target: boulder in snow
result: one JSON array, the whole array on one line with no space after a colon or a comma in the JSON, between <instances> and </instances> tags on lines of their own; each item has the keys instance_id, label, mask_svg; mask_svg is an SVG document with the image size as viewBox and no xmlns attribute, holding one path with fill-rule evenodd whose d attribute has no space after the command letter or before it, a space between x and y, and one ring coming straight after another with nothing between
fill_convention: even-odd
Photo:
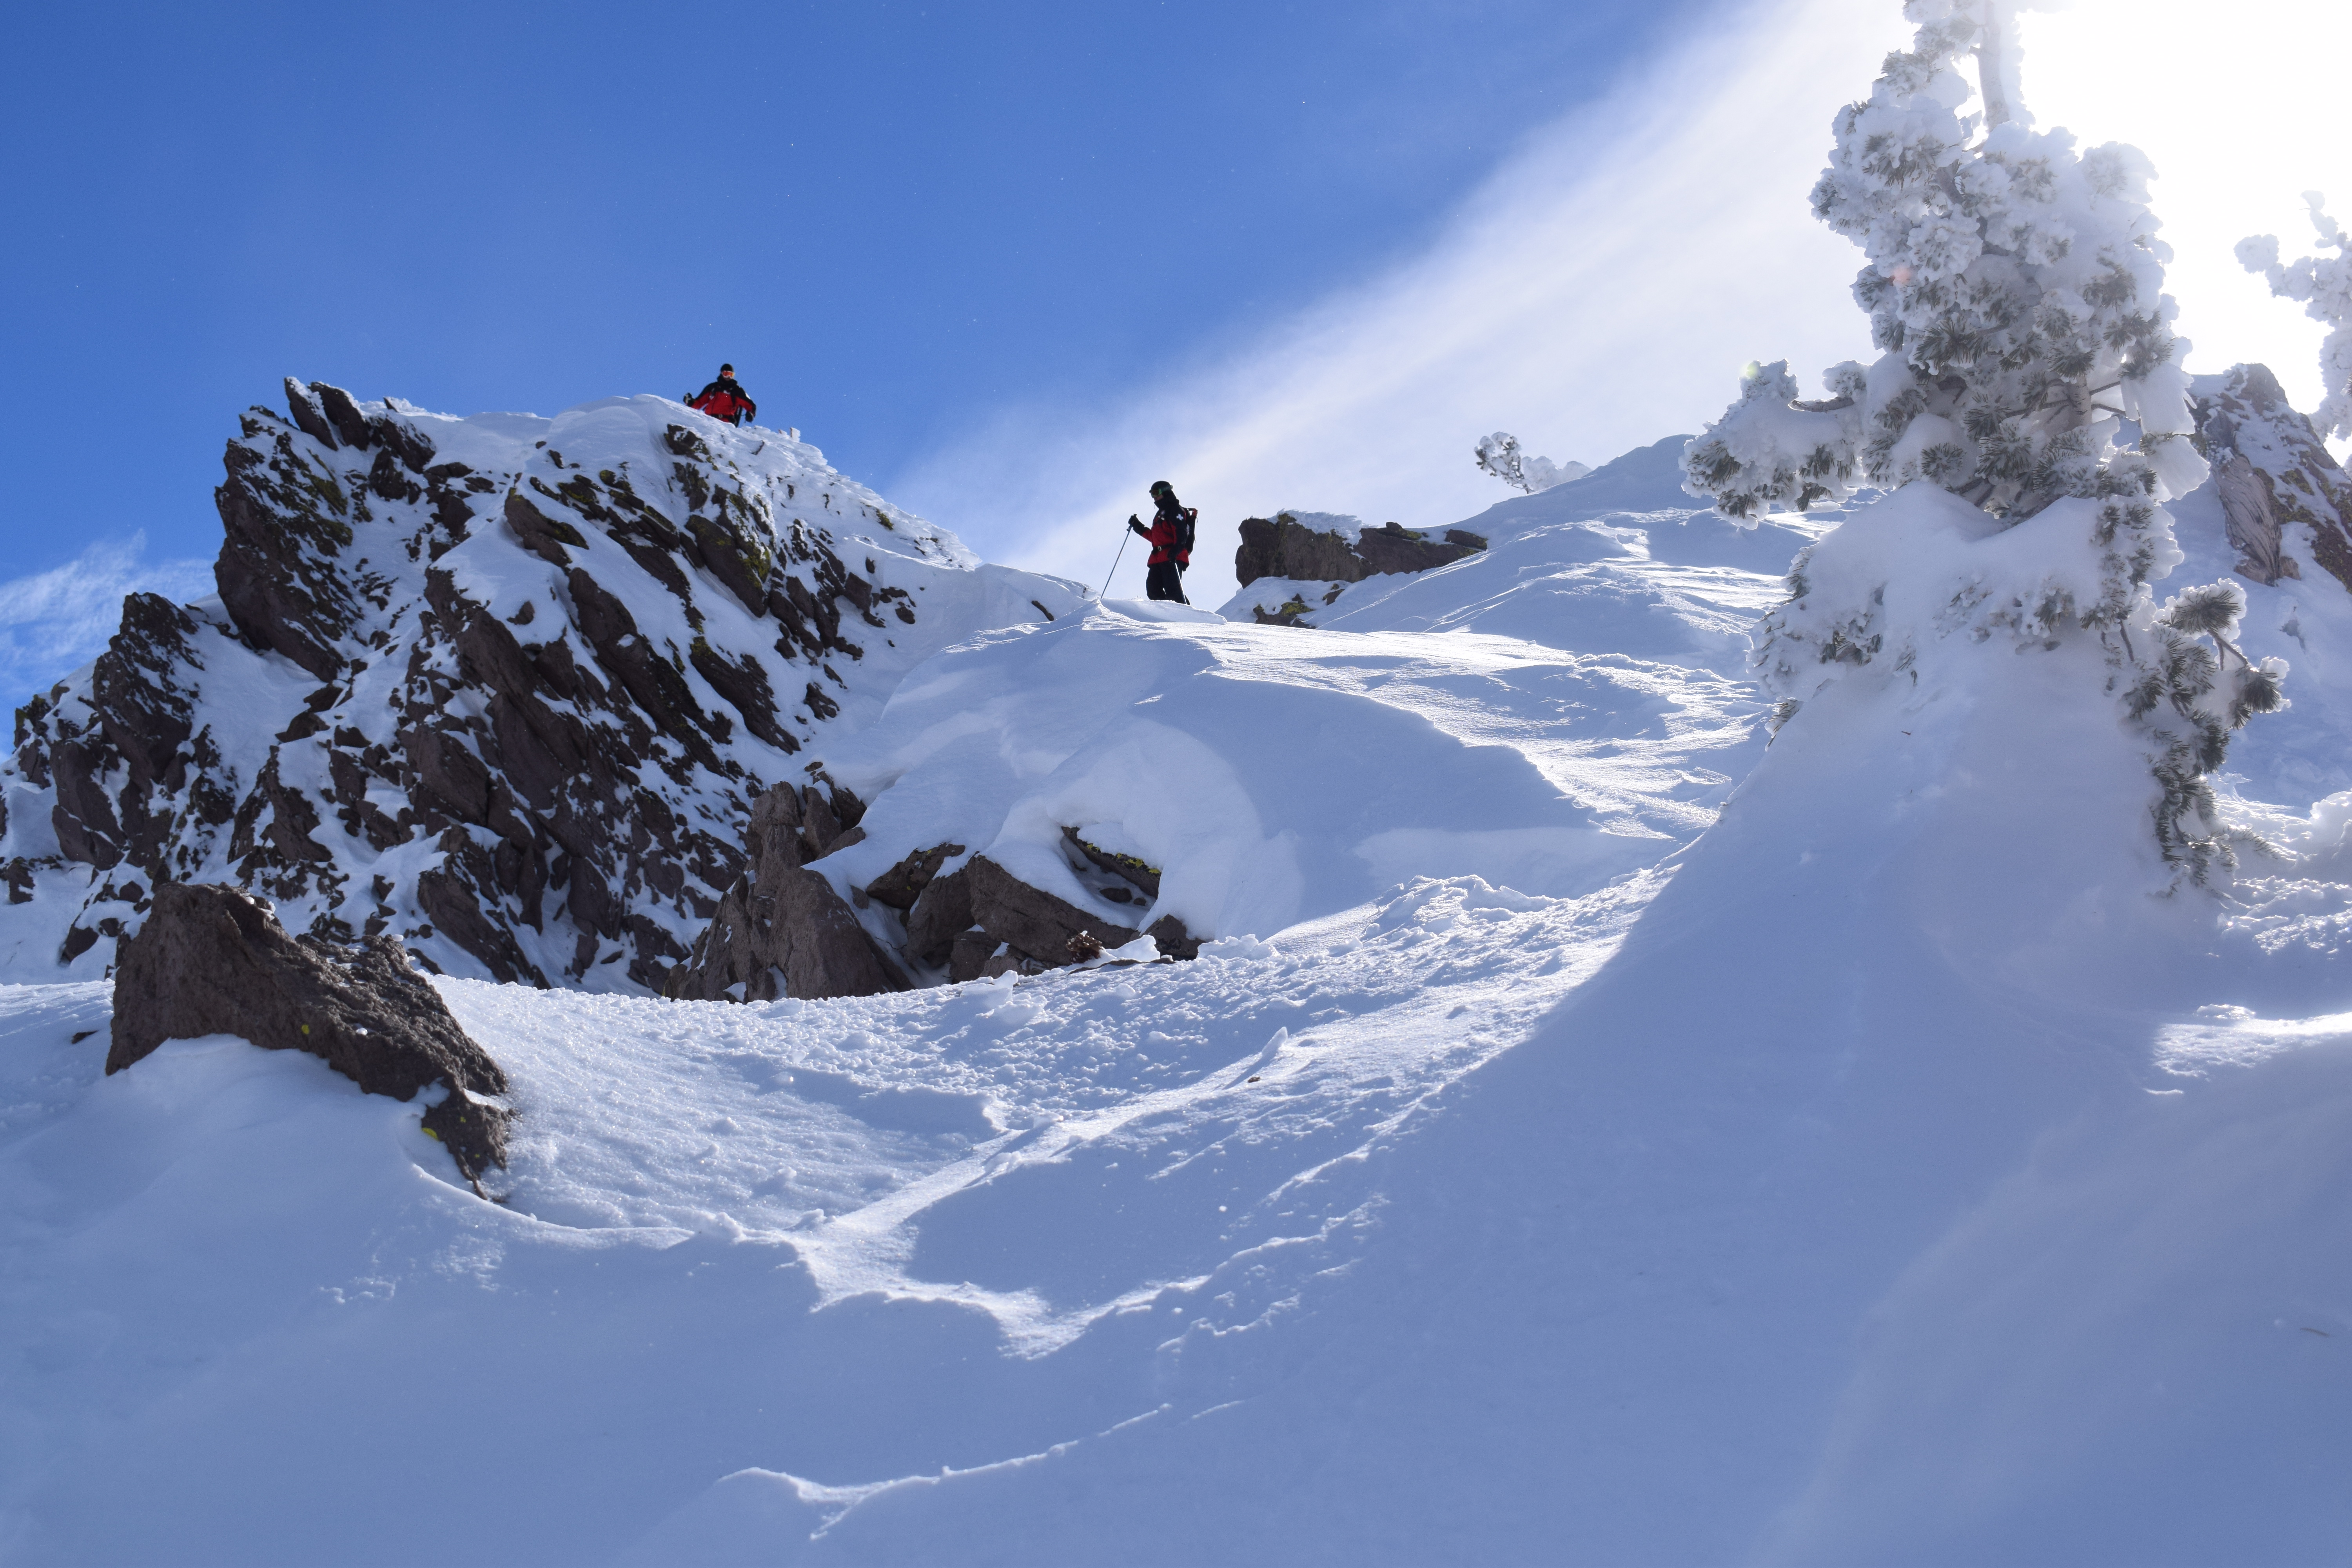
<instances>
[{"instance_id":1,"label":"boulder in snow","mask_svg":"<svg viewBox=\"0 0 2352 1568\"><path fill-rule=\"evenodd\" d=\"M446 1096L425 1112L424 1126L449 1149L469 1181L505 1159L508 1111L478 1097L504 1095L508 1080L498 1064L461 1029L432 985L414 970L398 939L376 935L351 947L288 935L267 903L232 886L167 884L156 889L145 922L120 946L107 1074L129 1068L168 1039L233 1034L266 1049L299 1049L319 1057L365 1090L405 1101L437 1085Z\"/></svg>"},{"instance_id":2,"label":"boulder in snow","mask_svg":"<svg viewBox=\"0 0 2352 1568\"><path fill-rule=\"evenodd\" d=\"M909 911L940 871L945 861L966 853L964 845L944 843L911 852L863 889L874 900L902 911Z\"/></svg>"},{"instance_id":3,"label":"boulder in snow","mask_svg":"<svg viewBox=\"0 0 2352 1568\"><path fill-rule=\"evenodd\" d=\"M863 810L852 794L785 784L768 789L754 804L745 845L749 866L720 899L718 910L684 963L673 972L667 994L680 999L754 1001L871 994L907 989L908 984L875 943L824 876L803 863L858 833L840 826L839 815Z\"/></svg>"},{"instance_id":4,"label":"boulder in snow","mask_svg":"<svg viewBox=\"0 0 2352 1568\"><path fill-rule=\"evenodd\" d=\"M968 884L974 923L1020 954L1050 968L1071 962L1071 942L1082 933L1089 934L1108 948L1132 942L1139 933L1129 928L1106 922L1057 897L1023 882L984 856L975 856L961 874Z\"/></svg>"}]
</instances>

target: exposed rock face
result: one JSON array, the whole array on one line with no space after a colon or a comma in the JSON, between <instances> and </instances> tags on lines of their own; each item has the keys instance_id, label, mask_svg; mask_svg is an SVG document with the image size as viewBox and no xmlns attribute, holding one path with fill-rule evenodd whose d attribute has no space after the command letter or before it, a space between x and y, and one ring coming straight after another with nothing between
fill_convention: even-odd
<instances>
[{"instance_id":1,"label":"exposed rock face","mask_svg":"<svg viewBox=\"0 0 2352 1568\"><path fill-rule=\"evenodd\" d=\"M947 860L965 853L965 846L943 842L929 848L913 851L865 888L868 898L902 911L909 911Z\"/></svg>"},{"instance_id":2,"label":"exposed rock face","mask_svg":"<svg viewBox=\"0 0 2352 1568\"><path fill-rule=\"evenodd\" d=\"M1071 942L1083 932L1089 933L1105 947L1118 947L1135 941L1140 933L1129 927L1108 924L1061 899L1024 883L984 856L973 856L961 873L967 885L973 922L993 939L1045 968L1071 963Z\"/></svg>"},{"instance_id":3,"label":"exposed rock face","mask_svg":"<svg viewBox=\"0 0 2352 1568\"><path fill-rule=\"evenodd\" d=\"M1272 520L1246 519L1240 525L1240 541L1235 558L1236 577L1242 586L1262 578L1338 584L1359 581L1370 575L1420 572L1448 563L1486 548L1486 540L1463 530L1449 530L1442 542L1391 521L1380 528L1364 528L1352 543L1337 531L1312 531L1286 511Z\"/></svg>"},{"instance_id":4,"label":"exposed rock face","mask_svg":"<svg viewBox=\"0 0 2352 1568\"><path fill-rule=\"evenodd\" d=\"M779 785L761 795L754 805L745 843L750 864L721 898L714 918L670 978L667 994L683 999L755 1001L868 994L907 989L908 983L822 874L804 867L859 830L839 826L842 814L862 815L862 808L846 791Z\"/></svg>"},{"instance_id":5,"label":"exposed rock face","mask_svg":"<svg viewBox=\"0 0 2352 1568\"><path fill-rule=\"evenodd\" d=\"M1370 568L1338 531L1314 531L1298 522L1293 515L1285 511L1272 520L1250 518L1239 524L1240 542L1235 555L1235 574L1241 585L1266 577L1307 581L1354 582L1370 574Z\"/></svg>"},{"instance_id":6,"label":"exposed rock face","mask_svg":"<svg viewBox=\"0 0 2352 1568\"><path fill-rule=\"evenodd\" d=\"M1076 827L1064 826L1065 840L1095 866L1124 880L1146 896L1154 899L1159 897L1161 873L1138 858L1105 850L1082 837Z\"/></svg>"},{"instance_id":7,"label":"exposed rock face","mask_svg":"<svg viewBox=\"0 0 2352 1568\"><path fill-rule=\"evenodd\" d=\"M1360 532L1356 548L1373 574L1408 574L1433 569L1483 551L1488 546L1486 539L1460 529L1448 530L1441 542L1418 531L1407 530L1392 521L1377 530L1367 528Z\"/></svg>"},{"instance_id":8,"label":"exposed rock face","mask_svg":"<svg viewBox=\"0 0 2352 1568\"><path fill-rule=\"evenodd\" d=\"M2352 589L2352 482L2303 416L2291 406L2272 373L2261 364L2241 364L2220 378L2200 378L2195 407L2200 447L2212 466L2231 542L2242 553L2235 570L2263 584L2303 576L2300 561L2288 549L2291 524L2309 530L2305 547L2318 564L2347 587Z\"/></svg>"},{"instance_id":9,"label":"exposed rock face","mask_svg":"<svg viewBox=\"0 0 2352 1568\"><path fill-rule=\"evenodd\" d=\"M288 935L267 905L236 887L166 884L154 889L147 918L120 949L107 1074L131 1067L166 1040L230 1033L266 1049L297 1049L315 1055L370 1092L405 1101L438 1084L446 1096L425 1113L424 1125L446 1145L469 1180L505 1159L508 1112L471 1097L504 1095L508 1080L495 1061L465 1034L431 985L414 971L398 940L376 935L351 947Z\"/></svg>"},{"instance_id":10,"label":"exposed rock face","mask_svg":"<svg viewBox=\"0 0 2352 1568\"><path fill-rule=\"evenodd\" d=\"M809 858L857 832L855 805L809 780L813 744L833 725L877 710L901 672L936 644L973 630L979 574L1018 579L1010 604L1074 605L1063 585L978 564L950 536L886 507L799 442L712 422L658 398L611 399L548 421L504 415L459 421L289 382L289 418L253 408L226 454L218 601L180 607L145 594L126 600L121 628L95 665L21 709L0 784L15 786L0 864L10 900L54 908L57 952L79 975L105 963L163 882L226 881L268 895L291 927L333 941L395 931L427 965L506 981L659 990L745 867L744 833L755 798L786 778L801 792Z\"/></svg>"}]
</instances>

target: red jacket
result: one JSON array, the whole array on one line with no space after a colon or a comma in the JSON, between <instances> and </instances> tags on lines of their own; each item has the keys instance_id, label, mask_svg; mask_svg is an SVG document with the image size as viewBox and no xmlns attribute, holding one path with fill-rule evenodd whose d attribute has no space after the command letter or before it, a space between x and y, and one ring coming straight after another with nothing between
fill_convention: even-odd
<instances>
[{"instance_id":1,"label":"red jacket","mask_svg":"<svg viewBox=\"0 0 2352 1568\"><path fill-rule=\"evenodd\" d=\"M1182 520L1163 510L1156 512L1149 529L1130 519L1130 527L1135 532L1148 540L1152 547L1146 564L1158 565L1173 561L1183 565L1189 565L1189 550L1183 548Z\"/></svg>"},{"instance_id":2,"label":"red jacket","mask_svg":"<svg viewBox=\"0 0 2352 1568\"><path fill-rule=\"evenodd\" d=\"M722 377L715 380L688 402L689 406L728 423L735 424L739 416L756 416L756 405L732 378Z\"/></svg>"}]
</instances>

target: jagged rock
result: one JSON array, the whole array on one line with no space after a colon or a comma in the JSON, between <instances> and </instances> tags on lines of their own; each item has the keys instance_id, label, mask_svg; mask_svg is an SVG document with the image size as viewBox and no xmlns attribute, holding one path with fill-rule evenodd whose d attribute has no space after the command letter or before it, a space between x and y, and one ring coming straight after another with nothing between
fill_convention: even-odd
<instances>
[{"instance_id":1,"label":"jagged rock","mask_svg":"<svg viewBox=\"0 0 2352 1568\"><path fill-rule=\"evenodd\" d=\"M1236 577L1243 586L1262 577L1341 582L1356 582L1370 574L1370 569L1339 531L1312 530L1298 522L1293 515L1284 511L1272 520L1245 518L1239 526L1240 541L1235 558Z\"/></svg>"},{"instance_id":2,"label":"jagged rock","mask_svg":"<svg viewBox=\"0 0 2352 1568\"><path fill-rule=\"evenodd\" d=\"M1315 531L1285 511L1273 520L1247 519L1241 523L1235 566L1237 581L1244 586L1261 578L1328 582L1336 584L1360 581L1372 574L1415 573L1443 565L1487 548L1486 539L1461 529L1448 530L1442 542L1392 521L1379 528L1364 528L1353 542L1336 531ZM1292 624L1308 609L1301 601L1297 613L1288 616L1259 615L1260 623Z\"/></svg>"},{"instance_id":3,"label":"jagged rock","mask_svg":"<svg viewBox=\"0 0 2352 1568\"><path fill-rule=\"evenodd\" d=\"M0 873L14 901L57 907L44 931L67 957L101 950L136 910L113 908L107 878L137 870L140 882L233 880L269 894L289 923L317 934L397 931L423 961L457 971L562 984L605 963L656 992L744 868L743 830L752 805L842 710L883 607L902 657L949 629L916 625L919 583L978 568L949 536L880 503L797 445L653 418L638 453L611 433L654 412L655 400L604 405L594 416L602 468L494 420L470 427L463 464L436 458L436 420L327 385L287 384L288 417L251 409L226 451L218 608L132 595L119 632L87 678L26 704L5 772L22 824L26 784L37 792L38 842L0 843ZM806 858L853 841L861 805L821 779L807 786ZM268 667L283 658L310 674L299 702ZM1024 596L1058 591L1020 574ZM47 877L67 865L98 876Z\"/></svg>"},{"instance_id":4,"label":"jagged rock","mask_svg":"<svg viewBox=\"0 0 2352 1568\"><path fill-rule=\"evenodd\" d=\"M1132 929L1105 921L1021 880L984 856L974 856L960 874L968 887L973 921L999 942L1049 968L1068 963L1068 943L1084 931L1110 948L1132 942L1139 933Z\"/></svg>"},{"instance_id":5,"label":"jagged rock","mask_svg":"<svg viewBox=\"0 0 2352 1568\"><path fill-rule=\"evenodd\" d=\"M1450 563L1486 548L1485 540L1461 530L1452 530L1442 542L1392 521L1378 529L1367 528L1360 531L1355 549L1372 574L1413 574Z\"/></svg>"},{"instance_id":6,"label":"jagged rock","mask_svg":"<svg viewBox=\"0 0 2352 1568\"><path fill-rule=\"evenodd\" d=\"M864 889L870 899L903 912L910 910L936 876L944 861L965 853L965 846L944 842L929 848L913 851L871 882Z\"/></svg>"},{"instance_id":7,"label":"jagged rock","mask_svg":"<svg viewBox=\"0 0 2352 1568\"><path fill-rule=\"evenodd\" d=\"M1184 961L1195 960L1203 939L1192 937L1181 920L1172 914L1162 916L1147 928L1144 933L1152 937L1160 952L1164 956Z\"/></svg>"},{"instance_id":8,"label":"jagged rock","mask_svg":"<svg viewBox=\"0 0 2352 1568\"><path fill-rule=\"evenodd\" d=\"M2261 364L2237 364L2215 384L2201 377L2194 404L2200 447L2215 470L2215 487L2224 512L2229 541L2242 553L2235 570L2263 584L2303 576L2299 561L2286 551L2285 525L2297 522L2310 528L2312 556L2340 583L2352 589L2352 482L2302 414L2294 409L2272 373Z\"/></svg>"},{"instance_id":9,"label":"jagged rock","mask_svg":"<svg viewBox=\"0 0 2352 1568\"><path fill-rule=\"evenodd\" d=\"M812 800L831 811L828 798L782 784L764 793L754 805L744 847L751 864L721 898L710 922L671 977L667 994L684 999L760 1001L785 995L800 998L871 994L908 988L908 982L873 941L823 874L803 867L808 849L804 812Z\"/></svg>"},{"instance_id":10,"label":"jagged rock","mask_svg":"<svg viewBox=\"0 0 2352 1568\"><path fill-rule=\"evenodd\" d=\"M983 977L1003 944L982 930L976 927L954 935L946 961L950 983L961 983Z\"/></svg>"},{"instance_id":11,"label":"jagged rock","mask_svg":"<svg viewBox=\"0 0 2352 1568\"><path fill-rule=\"evenodd\" d=\"M120 945L107 1074L131 1068L166 1040L231 1033L266 1049L299 1049L318 1056L367 1091L405 1101L438 1084L447 1094L425 1112L424 1125L447 1146L469 1181L491 1165L504 1165L509 1112L472 1097L504 1095L508 1079L494 1060L465 1034L431 985L413 971L398 940L377 936L348 948L288 935L267 905L234 886L169 884L157 888L144 925Z\"/></svg>"},{"instance_id":12,"label":"jagged rock","mask_svg":"<svg viewBox=\"0 0 2352 1568\"><path fill-rule=\"evenodd\" d=\"M951 962L951 954L961 937L974 926L970 881L963 868L955 872L930 879L909 910L906 921L908 952L923 964L934 966Z\"/></svg>"}]
</instances>

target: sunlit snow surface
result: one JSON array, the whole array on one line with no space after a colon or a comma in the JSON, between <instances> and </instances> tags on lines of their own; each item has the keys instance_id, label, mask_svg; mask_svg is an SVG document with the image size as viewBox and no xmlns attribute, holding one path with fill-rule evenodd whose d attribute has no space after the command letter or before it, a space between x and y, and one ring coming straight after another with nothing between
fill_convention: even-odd
<instances>
[{"instance_id":1,"label":"sunlit snow surface","mask_svg":"<svg viewBox=\"0 0 2352 1568\"><path fill-rule=\"evenodd\" d=\"M1789 536L1705 535L1653 476L1609 470L1509 509L1487 559L1363 595L1349 632L1243 627L1136 605L939 653L862 737L877 837L935 826L1034 849L1023 804L1056 799L1149 823L1150 792L1092 763L1132 714L1195 740L1229 710L1223 750L1263 843L1302 844L1298 922L1214 942L1198 959L814 1004L676 1004L439 981L452 1009L512 1074L520 1121L496 1205L472 1196L406 1105L368 1097L311 1058L195 1040L103 1079L104 987L0 988L0 1559L32 1562L956 1563L2335 1562L2352 1535L2352 998L2336 963L2347 800L2320 800L2351 753L2333 719L2352 609L2303 583L2294 708L2240 740L2233 807L2282 846L2228 894L2171 893L2137 805L2147 775L2081 650L1967 661L1940 687L1847 678L1764 749L1727 620L1770 602ZM1426 795L1432 830L1510 809L1648 848L1622 862L1418 871L1360 855L1384 767ZM2284 596L2250 588L2249 652L2278 652ZM981 760L961 795L935 742L960 721ZM2197 539L2178 584L2218 575Z\"/></svg>"}]
</instances>

